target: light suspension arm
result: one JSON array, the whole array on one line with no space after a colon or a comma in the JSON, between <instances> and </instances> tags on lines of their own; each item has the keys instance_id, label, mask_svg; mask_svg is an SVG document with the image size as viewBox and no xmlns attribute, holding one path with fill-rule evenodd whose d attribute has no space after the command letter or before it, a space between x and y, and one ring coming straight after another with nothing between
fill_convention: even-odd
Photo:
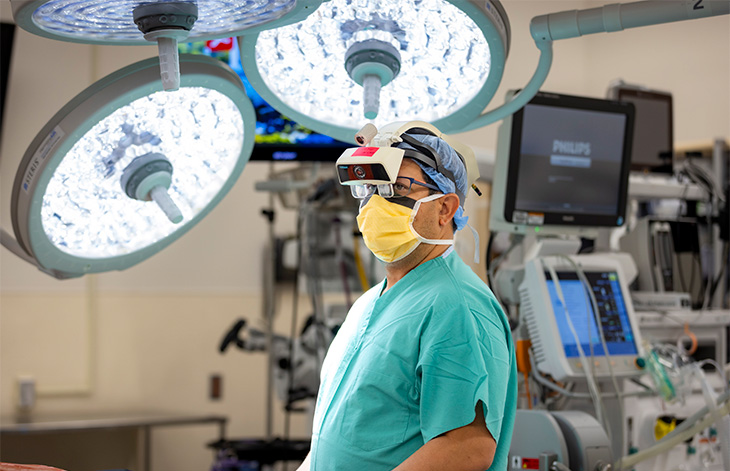
<instances>
[{"instance_id":1,"label":"light suspension arm","mask_svg":"<svg viewBox=\"0 0 730 471\"><path fill-rule=\"evenodd\" d=\"M463 131L469 131L498 121L513 113L529 102L538 91L548 74L552 59L552 41L577 37L589 34L620 31L624 29L730 14L730 0L687 0L673 1L645 1L623 4L612 4L590 9L565 11L534 17L530 26L531 34L541 54L536 72L523 90L507 103L480 116L464 127Z\"/></svg>"}]
</instances>

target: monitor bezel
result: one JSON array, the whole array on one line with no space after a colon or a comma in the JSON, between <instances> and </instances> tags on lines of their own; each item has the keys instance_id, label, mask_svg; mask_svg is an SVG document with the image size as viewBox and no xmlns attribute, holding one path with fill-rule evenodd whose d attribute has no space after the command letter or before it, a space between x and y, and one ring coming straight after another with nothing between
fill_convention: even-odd
<instances>
[{"instance_id":1,"label":"monitor bezel","mask_svg":"<svg viewBox=\"0 0 730 471\"><path fill-rule=\"evenodd\" d=\"M533 224L513 221L513 217L518 191L517 185L519 173L524 115L525 108L531 105L541 105L562 108L613 113L626 116L621 165L618 198L615 214L586 214L571 212L547 212L535 209L534 213L542 213L544 217L541 223L534 226L577 226L600 227L620 227L625 220L633 131L634 107L631 103L544 92L539 92L531 101L512 116L512 124L509 139L510 144L503 212L504 219L510 224L532 226Z\"/></svg>"},{"instance_id":2,"label":"monitor bezel","mask_svg":"<svg viewBox=\"0 0 730 471\"><path fill-rule=\"evenodd\" d=\"M586 376L582 357L568 357L565 353L548 287L547 281L550 277L545 274L545 269L552 269L556 272L577 271L575 266L559 256L535 257L525 263L524 278L520 291L521 313L531 341L537 370L550 375L557 381L585 380ZM604 254L586 254L569 256L572 260L584 273L599 272L616 272L633 338L638 354L594 355L592 373L595 378L600 380L612 377L625 377L638 376L646 372L637 366L636 360L644 355L644 345L639 324L631 299L625 266L631 264L626 261L626 257L608 253ZM590 357L590 352L585 352L586 356Z\"/></svg>"}]
</instances>

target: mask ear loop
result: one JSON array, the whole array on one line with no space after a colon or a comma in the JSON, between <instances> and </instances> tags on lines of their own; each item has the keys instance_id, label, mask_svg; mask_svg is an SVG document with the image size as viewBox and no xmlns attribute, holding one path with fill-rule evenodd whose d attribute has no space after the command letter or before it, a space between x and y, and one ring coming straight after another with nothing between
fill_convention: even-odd
<instances>
[{"instance_id":1,"label":"mask ear loop","mask_svg":"<svg viewBox=\"0 0 730 471\"><path fill-rule=\"evenodd\" d=\"M474 259L473 259L475 264L480 264L480 241L478 232L467 222L466 225L471 231L473 236L475 245L474 246Z\"/></svg>"},{"instance_id":2,"label":"mask ear loop","mask_svg":"<svg viewBox=\"0 0 730 471\"><path fill-rule=\"evenodd\" d=\"M409 219L409 228L419 241L426 243L437 245L454 245L454 239L428 239L421 236L413 227L413 221L418 210L422 202L429 202L444 196L444 194L434 194L416 201L413 210ZM480 241L478 232L467 222L466 225L472 233L474 240L474 263L479 265L480 261L479 243Z\"/></svg>"},{"instance_id":3,"label":"mask ear loop","mask_svg":"<svg viewBox=\"0 0 730 471\"><path fill-rule=\"evenodd\" d=\"M429 202L442 197L446 195L443 194L434 194L417 200L409 218L409 227L411 231L418 240L425 243L436 245L454 245L454 239L429 239L424 237L417 233L413 226L413 221L417 212L420 207L421 203Z\"/></svg>"}]
</instances>

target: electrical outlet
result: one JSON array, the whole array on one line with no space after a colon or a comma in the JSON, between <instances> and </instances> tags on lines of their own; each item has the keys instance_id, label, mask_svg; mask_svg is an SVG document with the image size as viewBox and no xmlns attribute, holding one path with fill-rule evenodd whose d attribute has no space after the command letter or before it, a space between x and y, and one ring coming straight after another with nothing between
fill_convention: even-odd
<instances>
[{"instance_id":1,"label":"electrical outlet","mask_svg":"<svg viewBox=\"0 0 730 471\"><path fill-rule=\"evenodd\" d=\"M222 396L222 375L218 374L213 374L210 376L209 389L209 398L212 400L220 400Z\"/></svg>"}]
</instances>

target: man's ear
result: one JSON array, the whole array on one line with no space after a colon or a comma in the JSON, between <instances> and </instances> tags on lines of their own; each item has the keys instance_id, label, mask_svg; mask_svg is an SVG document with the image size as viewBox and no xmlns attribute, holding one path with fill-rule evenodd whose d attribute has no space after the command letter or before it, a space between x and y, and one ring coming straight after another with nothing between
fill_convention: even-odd
<instances>
[{"instance_id":1,"label":"man's ear","mask_svg":"<svg viewBox=\"0 0 730 471\"><path fill-rule=\"evenodd\" d=\"M454 193L449 193L444 196L441 200L442 204L439 215L439 221L441 225L451 224L453 218L458 209L459 205L459 200L458 196Z\"/></svg>"}]
</instances>

